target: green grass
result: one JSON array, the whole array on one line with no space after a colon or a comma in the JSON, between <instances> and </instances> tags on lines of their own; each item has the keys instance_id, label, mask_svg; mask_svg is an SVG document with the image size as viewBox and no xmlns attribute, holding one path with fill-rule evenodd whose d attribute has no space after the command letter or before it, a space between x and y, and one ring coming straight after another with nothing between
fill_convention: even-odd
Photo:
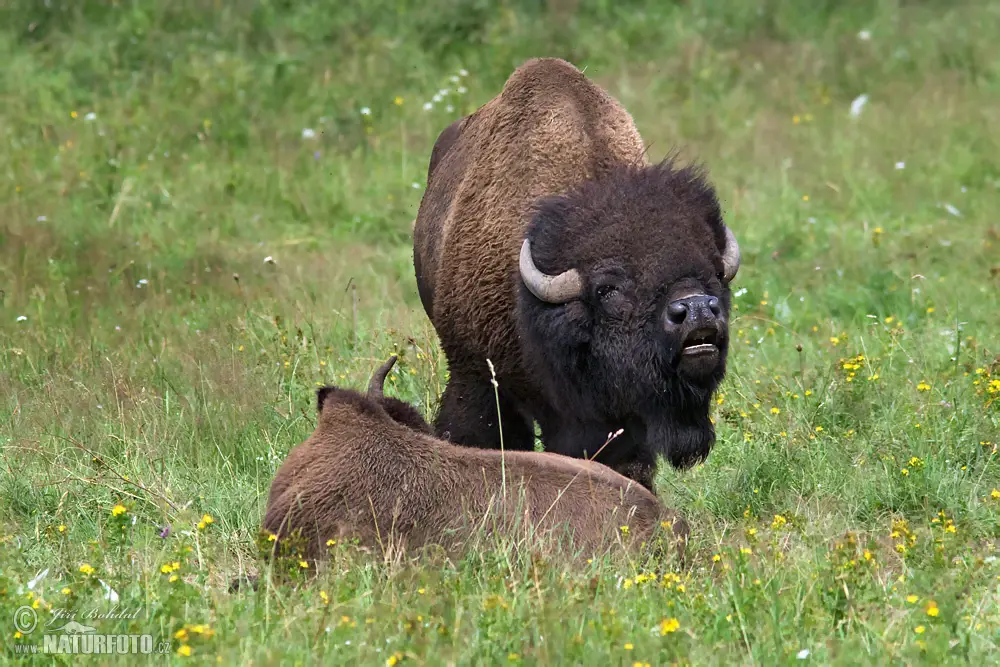
<instances>
[{"instance_id":1,"label":"green grass","mask_svg":"<svg viewBox=\"0 0 1000 667\"><path fill-rule=\"evenodd\" d=\"M107 609L98 578L112 585L136 619L93 621L101 632L148 633L171 644L171 660L235 664L671 664L984 664L1000 647L1000 461L1000 134L1000 10L995 3L641 1L342 0L335 2L11 2L0 8L0 546L0 631L5 659L42 631L15 640L14 610L38 600L40 625L51 608ZM382 560L339 545L331 566L312 586L264 585L258 593L226 591L231 576L261 567L254 544L271 478L287 451L312 431L315 385L328 382L363 388L372 369L395 350L402 356L389 390L432 414L446 377L436 339L417 299L409 242L433 141L446 124L495 96L514 66L541 54L568 58L624 102L657 159L675 147L707 164L743 250L730 370L714 410L719 442L705 465L683 474L661 465L659 493L692 523L691 563L675 577L648 579L641 563L594 562L580 568L545 554L482 549L462 559ZM858 118L847 112L861 93L870 96ZM49 572L28 598L26 583L47 567Z\"/></svg>"}]
</instances>

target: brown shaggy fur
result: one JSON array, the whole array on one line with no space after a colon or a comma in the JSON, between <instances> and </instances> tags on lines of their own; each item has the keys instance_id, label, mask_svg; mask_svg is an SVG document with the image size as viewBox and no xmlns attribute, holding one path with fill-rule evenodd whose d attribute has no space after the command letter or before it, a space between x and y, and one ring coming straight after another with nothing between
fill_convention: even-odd
<instances>
[{"instance_id":1,"label":"brown shaggy fur","mask_svg":"<svg viewBox=\"0 0 1000 667\"><path fill-rule=\"evenodd\" d=\"M307 541L307 558L321 559L327 540L359 539L361 544L370 548L415 547L434 543L449 549L460 544L480 525L488 534L498 532L518 538L518 520L540 533L557 534L566 527L572 532L573 548L592 555L613 545L619 537L620 526L629 525L628 543L637 544L649 539L662 522L672 523L680 555L689 530L685 522L664 507L650 491L600 464L554 454L526 452L502 452L456 446L431 436L429 426L410 404L381 395L381 382L395 360L393 356L376 374L368 394L327 386L317 391L318 425L310 438L293 449L277 473L270 492L262 528L282 538L298 527ZM502 489L503 469L506 473L506 499Z\"/></svg>"},{"instance_id":2,"label":"brown shaggy fur","mask_svg":"<svg viewBox=\"0 0 1000 667\"><path fill-rule=\"evenodd\" d=\"M507 377L520 372L515 303L518 281L517 260L527 221L526 212L543 196L557 194L622 164L645 165L644 144L630 115L618 102L587 80L573 64L557 59L532 59L516 70L499 95L469 116L455 122L443 131L432 150L426 191L414 227L415 262L421 299L442 340L465 340L477 355L497 363L497 375Z\"/></svg>"}]
</instances>

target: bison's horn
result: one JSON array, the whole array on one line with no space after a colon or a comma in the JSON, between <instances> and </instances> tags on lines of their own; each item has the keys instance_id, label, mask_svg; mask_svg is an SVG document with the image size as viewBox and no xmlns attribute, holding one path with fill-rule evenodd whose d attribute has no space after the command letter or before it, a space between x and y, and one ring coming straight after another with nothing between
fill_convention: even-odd
<instances>
[{"instance_id":1,"label":"bison's horn","mask_svg":"<svg viewBox=\"0 0 1000 667\"><path fill-rule=\"evenodd\" d=\"M545 274L536 267L532 257L529 240L525 239L521 247L519 263L520 275L527 288L538 298L543 301L554 304L561 304L579 298L583 291L583 283L579 272L574 268L554 276Z\"/></svg>"},{"instance_id":2,"label":"bison's horn","mask_svg":"<svg viewBox=\"0 0 1000 667\"><path fill-rule=\"evenodd\" d=\"M724 278L727 283L731 281L736 275L740 266L741 256L739 245L734 234L728 226L726 228L726 245L723 257L723 268Z\"/></svg>"},{"instance_id":3,"label":"bison's horn","mask_svg":"<svg viewBox=\"0 0 1000 667\"><path fill-rule=\"evenodd\" d=\"M386 362L373 373L368 386L368 397L374 399L379 399L383 397L383 388L385 380L389 372L397 360L397 355L392 355Z\"/></svg>"}]
</instances>

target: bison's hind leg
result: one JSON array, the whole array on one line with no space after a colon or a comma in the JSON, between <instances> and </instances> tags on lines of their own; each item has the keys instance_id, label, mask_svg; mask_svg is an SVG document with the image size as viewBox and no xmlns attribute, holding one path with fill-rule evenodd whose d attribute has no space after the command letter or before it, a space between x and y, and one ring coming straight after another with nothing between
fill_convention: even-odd
<instances>
[{"instance_id":1,"label":"bison's hind leg","mask_svg":"<svg viewBox=\"0 0 1000 667\"><path fill-rule=\"evenodd\" d=\"M497 406L497 396L488 376L462 373L461 369L452 367L449 381L442 395L434 429L438 436L460 445L492 449L499 449L501 445ZM504 391L499 389L500 416L503 429L503 445L506 450L532 450L534 446L534 435L533 422L525 418L510 399L506 397Z\"/></svg>"}]
</instances>

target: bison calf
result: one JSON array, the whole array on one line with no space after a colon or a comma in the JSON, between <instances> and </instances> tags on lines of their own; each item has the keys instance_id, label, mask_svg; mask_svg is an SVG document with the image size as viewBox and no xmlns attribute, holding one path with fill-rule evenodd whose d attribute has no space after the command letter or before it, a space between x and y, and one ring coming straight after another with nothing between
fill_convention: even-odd
<instances>
[{"instance_id":1,"label":"bison calf","mask_svg":"<svg viewBox=\"0 0 1000 667\"><path fill-rule=\"evenodd\" d=\"M434 543L449 548L459 545L479 527L487 533L513 534L520 528L551 535L568 527L575 547L590 554L609 548L624 532L629 543L647 542L659 525L672 526L680 550L689 531L685 522L666 509L650 491L601 464L554 454L530 452L506 452L457 446L432 436L430 427L412 405L383 395L384 379L396 360L394 355L373 374L367 394L329 386L317 390L318 424L310 438L292 450L278 472L270 490L263 528L282 539L298 528L305 539L306 558L320 559L328 540L358 538L363 546L384 548L389 544L413 547Z\"/></svg>"}]
</instances>

